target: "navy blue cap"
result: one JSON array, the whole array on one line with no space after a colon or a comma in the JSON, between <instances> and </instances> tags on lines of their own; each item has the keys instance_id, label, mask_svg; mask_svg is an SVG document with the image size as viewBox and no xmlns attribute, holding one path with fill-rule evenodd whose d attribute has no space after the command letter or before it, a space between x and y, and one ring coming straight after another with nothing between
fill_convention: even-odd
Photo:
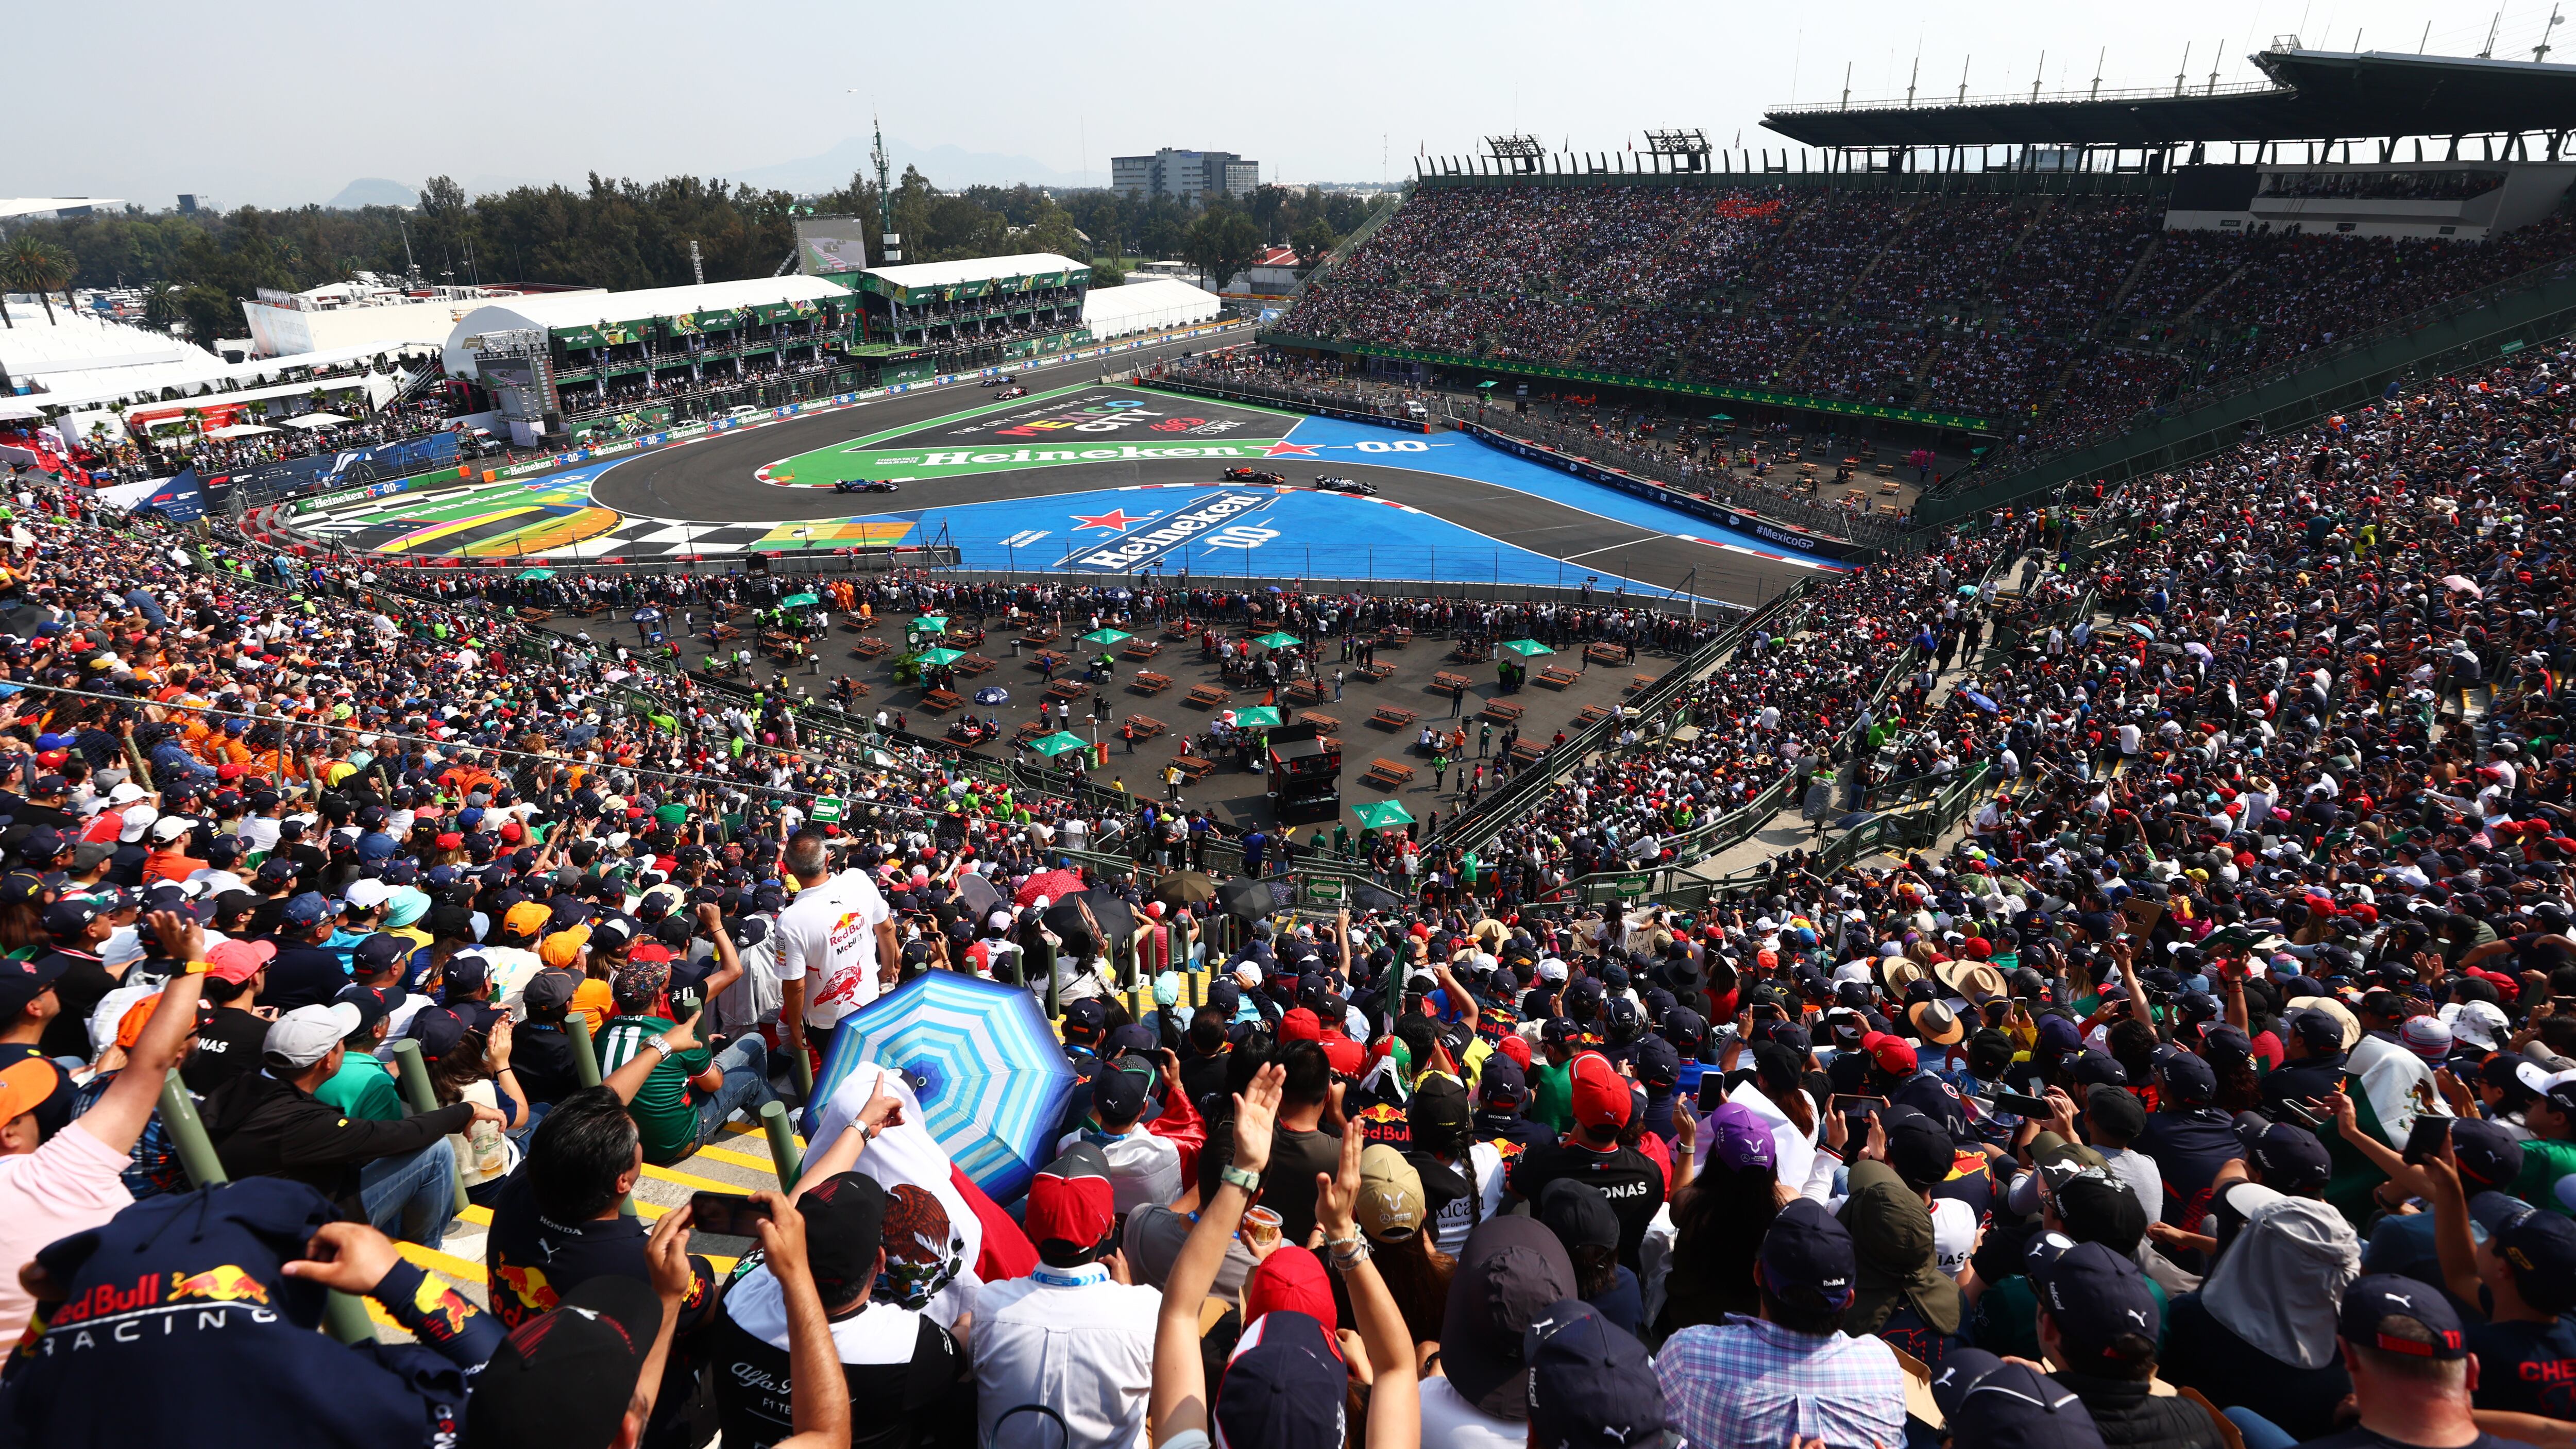
<instances>
[{"instance_id":1,"label":"navy blue cap","mask_svg":"<svg viewBox=\"0 0 2576 1449\"><path fill-rule=\"evenodd\" d=\"M2188 1105L2203 1105L2214 1101L2217 1089L2216 1076L2211 1064L2199 1057L2183 1052L2163 1062L2161 1069L2166 1090L2177 1100Z\"/></svg>"},{"instance_id":2,"label":"navy blue cap","mask_svg":"<svg viewBox=\"0 0 2576 1449\"><path fill-rule=\"evenodd\" d=\"M1849 1232L1819 1203L1801 1196L1781 1209L1764 1237L1756 1256L1761 1285L1775 1297L1793 1305L1839 1312L1850 1305L1855 1293L1856 1253Z\"/></svg>"},{"instance_id":3,"label":"navy blue cap","mask_svg":"<svg viewBox=\"0 0 2576 1449\"><path fill-rule=\"evenodd\" d=\"M2122 1365L2136 1361L2138 1355L2122 1355L2115 1346L2123 1336L2138 1335L2146 1341L2145 1356L2151 1356L2160 1332L2160 1308L2135 1262L2100 1242L2080 1242L2045 1260L2033 1259L2030 1271L2043 1305L2055 1325L2070 1368L2081 1372L2088 1365Z\"/></svg>"},{"instance_id":4,"label":"navy blue cap","mask_svg":"<svg viewBox=\"0 0 2576 1449\"><path fill-rule=\"evenodd\" d=\"M462 1015L447 1007L425 1007L412 1018L406 1035L419 1043L422 1054L426 1059L437 1060L453 1049L470 1027Z\"/></svg>"},{"instance_id":5,"label":"navy blue cap","mask_svg":"<svg viewBox=\"0 0 2576 1449\"><path fill-rule=\"evenodd\" d=\"M1310 1314L1279 1308L1261 1315L1244 1331L1225 1370L1212 1408L1218 1444L1275 1446L1279 1449L1330 1449L1345 1442L1346 1369L1324 1325Z\"/></svg>"},{"instance_id":6,"label":"navy blue cap","mask_svg":"<svg viewBox=\"0 0 2576 1449\"><path fill-rule=\"evenodd\" d=\"M1516 1063L1498 1053L1488 1058L1478 1076L1478 1097L1481 1102L1509 1104L1516 1107L1527 1102L1530 1096L1524 1072Z\"/></svg>"},{"instance_id":7,"label":"navy blue cap","mask_svg":"<svg viewBox=\"0 0 2576 1449\"><path fill-rule=\"evenodd\" d=\"M337 913L330 901L318 892L307 891L291 898L283 908L282 918L286 925L301 927L309 927L330 918Z\"/></svg>"},{"instance_id":8,"label":"navy blue cap","mask_svg":"<svg viewBox=\"0 0 2576 1449\"><path fill-rule=\"evenodd\" d=\"M1639 1041L1631 1058L1630 1064L1638 1081L1652 1091L1669 1091L1677 1084L1680 1072L1680 1056L1671 1043L1659 1037L1648 1037Z\"/></svg>"},{"instance_id":9,"label":"navy blue cap","mask_svg":"<svg viewBox=\"0 0 2576 1449\"><path fill-rule=\"evenodd\" d=\"M2259 1173L2261 1182L2282 1192L2301 1193L2321 1189L2333 1174L2327 1148L2315 1133L2293 1123L2274 1123L2246 1143L2249 1160Z\"/></svg>"},{"instance_id":10,"label":"navy blue cap","mask_svg":"<svg viewBox=\"0 0 2576 1449\"><path fill-rule=\"evenodd\" d=\"M8 1022L60 978L68 968L68 963L57 954L48 953L33 960L0 956L0 1023Z\"/></svg>"},{"instance_id":11,"label":"navy blue cap","mask_svg":"<svg viewBox=\"0 0 2576 1449\"><path fill-rule=\"evenodd\" d=\"M56 936L73 936L83 931L104 912L96 902L80 898L65 898L47 907L42 916L43 929Z\"/></svg>"},{"instance_id":12,"label":"navy blue cap","mask_svg":"<svg viewBox=\"0 0 2576 1449\"><path fill-rule=\"evenodd\" d=\"M67 843L59 831L49 826L36 826L20 842L18 848L21 858L31 862L49 859L62 853L67 847Z\"/></svg>"},{"instance_id":13,"label":"navy blue cap","mask_svg":"<svg viewBox=\"0 0 2576 1449\"><path fill-rule=\"evenodd\" d=\"M1651 1356L1642 1344L1578 1298L1554 1303L1523 1332L1523 1357L1527 1367L1528 1443L1545 1449L1591 1449L1603 1444L1630 1445L1654 1444L1671 1425L1669 1409Z\"/></svg>"},{"instance_id":14,"label":"navy blue cap","mask_svg":"<svg viewBox=\"0 0 2576 1449\"><path fill-rule=\"evenodd\" d=\"M2512 1270L2517 1291L2528 1305L2545 1313L2562 1314L2576 1305L2576 1223L2554 1212L2532 1208L2489 1232L2490 1246Z\"/></svg>"},{"instance_id":15,"label":"navy blue cap","mask_svg":"<svg viewBox=\"0 0 2576 1449\"><path fill-rule=\"evenodd\" d=\"M1134 1121L1142 1112L1147 1095L1148 1085L1146 1078L1138 1073L1122 1069L1113 1069L1101 1073L1094 1081L1093 1090L1094 1115L1105 1124L1112 1122L1127 1123Z\"/></svg>"},{"instance_id":16,"label":"navy blue cap","mask_svg":"<svg viewBox=\"0 0 2576 1449\"><path fill-rule=\"evenodd\" d=\"M2456 1361L2469 1353L2462 1322L2443 1293L2413 1278L2392 1274L2372 1274L2358 1278L2346 1289L2338 1316L2338 1335L2356 1346L2404 1356Z\"/></svg>"},{"instance_id":17,"label":"navy blue cap","mask_svg":"<svg viewBox=\"0 0 2576 1449\"><path fill-rule=\"evenodd\" d=\"M400 963L413 949L413 944L408 938L381 932L359 941L351 953L356 971L370 973L390 969Z\"/></svg>"},{"instance_id":18,"label":"navy blue cap","mask_svg":"<svg viewBox=\"0 0 2576 1449\"><path fill-rule=\"evenodd\" d=\"M1953 1444L1960 1449L2100 1449L2104 1442L2090 1411L2074 1393L2024 1363L1999 1361L1953 1392L1955 1407L1944 1406ZM1965 1376L1972 1368L1957 1361L1963 1356L1957 1350L1944 1357L1944 1367ZM1940 1383L1935 1381L1936 1402L1942 1397Z\"/></svg>"}]
</instances>

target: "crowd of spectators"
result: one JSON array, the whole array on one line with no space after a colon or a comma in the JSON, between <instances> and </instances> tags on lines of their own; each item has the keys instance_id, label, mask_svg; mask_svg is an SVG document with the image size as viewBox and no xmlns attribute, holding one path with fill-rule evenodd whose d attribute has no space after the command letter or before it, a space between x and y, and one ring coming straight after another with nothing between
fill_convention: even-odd
<instances>
[{"instance_id":1,"label":"crowd of spectators","mask_svg":"<svg viewBox=\"0 0 2576 1449\"><path fill-rule=\"evenodd\" d=\"M1996 458L2049 450L2246 372L2294 363L2301 354L2446 299L2569 257L2576 224L2556 215L2489 241L2405 241L2295 230L2163 232L2161 209L2124 197L1961 197L1605 184L1593 187L1426 187L1347 260L1312 282L1281 330L1644 376L1718 383L1988 417L2009 440Z\"/></svg>"},{"instance_id":2,"label":"crowd of spectators","mask_svg":"<svg viewBox=\"0 0 2576 1449\"><path fill-rule=\"evenodd\" d=\"M0 943L0 1328L24 1335L0 1382L0 1440L120 1445L223 1426L282 1443L629 1445L921 1443L1334 1446L1626 1443L2493 1449L2576 1434L2576 958L2576 751L2568 725L2572 349L2553 348L2101 495L1993 519L1812 591L1473 856L1437 852L1377 908L1239 913L1147 879L1174 863L1156 804L995 784L780 692L730 692L515 620L585 590L680 609L769 580L529 579L439 569L422 589L193 547L180 534L21 493L0 578ZM917 1075L865 1063L818 1100L801 1180L745 1211L759 1248L726 1276L692 1251L693 1208L622 1217L643 1167L685 1160L852 1014L925 972L1023 980L1047 960L1075 1095L1025 1195L996 1203L927 1128ZM1833 868L1794 852L1731 897L1583 905L1572 877L1669 863L1677 834L1801 772L1830 793L1882 742L1915 770L1991 781L1955 837ZM873 605L1103 621L1159 606L1330 635L1357 620L1688 648L1707 636L1621 605L1026 592L914 577L871 582ZM1138 913L1153 1005L1122 992L1116 944L1044 910L1064 868ZM425 1272L399 1244L440 1242L460 1173L491 1218L481 1304ZM233 1185L193 1188L158 1103L174 1066ZM366 1297L412 1341L341 1347L319 1333L327 1289ZM438 1106L407 1113L383 1065L402 1040L431 1060ZM572 1058L576 1014L597 1046L597 1087Z\"/></svg>"}]
</instances>

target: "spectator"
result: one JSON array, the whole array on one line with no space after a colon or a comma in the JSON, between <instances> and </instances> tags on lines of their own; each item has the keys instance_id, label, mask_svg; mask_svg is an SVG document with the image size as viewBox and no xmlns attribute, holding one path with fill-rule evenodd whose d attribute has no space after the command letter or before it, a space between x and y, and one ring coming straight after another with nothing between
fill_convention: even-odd
<instances>
[{"instance_id":1,"label":"spectator","mask_svg":"<svg viewBox=\"0 0 2576 1449\"><path fill-rule=\"evenodd\" d=\"M1043 1403L1058 1410L1078 1443L1109 1445L1144 1444L1146 1397L1155 1380L1154 1321L1162 1295L1130 1282L1122 1255L1114 1248L1114 1195L1104 1154L1087 1142L1062 1152L1030 1189L1026 1227L1041 1261L1028 1278L986 1284L976 1301L972 1350L979 1437L997 1445L1037 1445L1051 1440L1036 1416L1004 1416L1022 1404Z\"/></svg>"}]
</instances>

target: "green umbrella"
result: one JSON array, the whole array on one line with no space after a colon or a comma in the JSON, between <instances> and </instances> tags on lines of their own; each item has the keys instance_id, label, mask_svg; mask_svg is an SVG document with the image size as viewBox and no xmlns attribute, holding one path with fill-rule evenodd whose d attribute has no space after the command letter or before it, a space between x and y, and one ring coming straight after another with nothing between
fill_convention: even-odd
<instances>
[{"instance_id":1,"label":"green umbrella","mask_svg":"<svg viewBox=\"0 0 2576 1449\"><path fill-rule=\"evenodd\" d=\"M1132 637L1129 633L1112 628L1105 627L1082 636L1082 642L1101 647L1113 646Z\"/></svg>"},{"instance_id":2,"label":"green umbrella","mask_svg":"<svg viewBox=\"0 0 2576 1449\"><path fill-rule=\"evenodd\" d=\"M940 633L945 631L948 621L946 617L925 615L912 619L908 626L912 631L921 632Z\"/></svg>"},{"instance_id":3,"label":"green umbrella","mask_svg":"<svg viewBox=\"0 0 2576 1449\"><path fill-rule=\"evenodd\" d=\"M1523 656L1539 656L1553 654L1553 650L1531 639L1521 639L1510 641L1506 641L1499 647Z\"/></svg>"},{"instance_id":4,"label":"green umbrella","mask_svg":"<svg viewBox=\"0 0 2576 1449\"><path fill-rule=\"evenodd\" d=\"M543 580L550 580L556 576L554 570L543 568L531 568L516 577L520 581Z\"/></svg>"},{"instance_id":5,"label":"green umbrella","mask_svg":"<svg viewBox=\"0 0 2576 1449\"><path fill-rule=\"evenodd\" d=\"M1041 754L1051 758L1066 752L1089 748L1088 742L1071 732L1059 731L1032 742L1030 748Z\"/></svg>"},{"instance_id":6,"label":"green umbrella","mask_svg":"<svg viewBox=\"0 0 2576 1449\"><path fill-rule=\"evenodd\" d=\"M1276 708L1265 706L1257 706L1239 709L1233 712L1235 726L1245 728L1281 726L1284 722L1280 713Z\"/></svg>"},{"instance_id":7,"label":"green umbrella","mask_svg":"<svg viewBox=\"0 0 2576 1449\"><path fill-rule=\"evenodd\" d=\"M1253 641L1260 646L1273 649L1294 646L1302 642L1299 638L1283 631L1276 631L1259 637Z\"/></svg>"},{"instance_id":8,"label":"green umbrella","mask_svg":"<svg viewBox=\"0 0 2576 1449\"><path fill-rule=\"evenodd\" d=\"M936 647L924 651L920 654L918 662L925 666L932 667L942 666L964 657L964 651L943 647Z\"/></svg>"},{"instance_id":9,"label":"green umbrella","mask_svg":"<svg viewBox=\"0 0 2576 1449\"><path fill-rule=\"evenodd\" d=\"M780 601L780 607L798 607L814 605L820 602L819 597L808 591L787 596Z\"/></svg>"},{"instance_id":10,"label":"green umbrella","mask_svg":"<svg viewBox=\"0 0 2576 1449\"><path fill-rule=\"evenodd\" d=\"M1404 805L1398 801L1390 799L1362 804L1354 808L1355 812L1363 827L1369 829L1383 829L1401 826L1414 820Z\"/></svg>"},{"instance_id":11,"label":"green umbrella","mask_svg":"<svg viewBox=\"0 0 2576 1449\"><path fill-rule=\"evenodd\" d=\"M1730 415L1722 413L1717 413L1708 415L1708 420L1730 422L1736 421Z\"/></svg>"}]
</instances>

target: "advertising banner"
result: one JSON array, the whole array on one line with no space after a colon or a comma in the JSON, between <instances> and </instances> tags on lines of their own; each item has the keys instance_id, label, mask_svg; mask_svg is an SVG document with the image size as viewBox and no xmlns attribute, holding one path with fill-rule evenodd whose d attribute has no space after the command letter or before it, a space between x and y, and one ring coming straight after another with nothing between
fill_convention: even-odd
<instances>
[{"instance_id":1,"label":"advertising banner","mask_svg":"<svg viewBox=\"0 0 2576 1449\"><path fill-rule=\"evenodd\" d=\"M390 477L397 477L457 462L459 455L458 438L453 432L440 432L421 438L256 465L240 472L204 480L212 488L235 487L249 489L252 501L267 501L292 493L371 482Z\"/></svg>"},{"instance_id":2,"label":"advertising banner","mask_svg":"<svg viewBox=\"0 0 2576 1449\"><path fill-rule=\"evenodd\" d=\"M1875 548L1775 523L1748 511L1724 506L1622 471L1604 467L1510 437L1476 423L1460 423L1461 430L1500 450L1727 526L1799 554L1842 560L1862 560L1875 556Z\"/></svg>"},{"instance_id":3,"label":"advertising banner","mask_svg":"<svg viewBox=\"0 0 2576 1449\"><path fill-rule=\"evenodd\" d=\"M132 513L154 515L172 522L191 522L205 516L208 493L194 468L186 468L176 475L161 482L147 498L133 506Z\"/></svg>"}]
</instances>

